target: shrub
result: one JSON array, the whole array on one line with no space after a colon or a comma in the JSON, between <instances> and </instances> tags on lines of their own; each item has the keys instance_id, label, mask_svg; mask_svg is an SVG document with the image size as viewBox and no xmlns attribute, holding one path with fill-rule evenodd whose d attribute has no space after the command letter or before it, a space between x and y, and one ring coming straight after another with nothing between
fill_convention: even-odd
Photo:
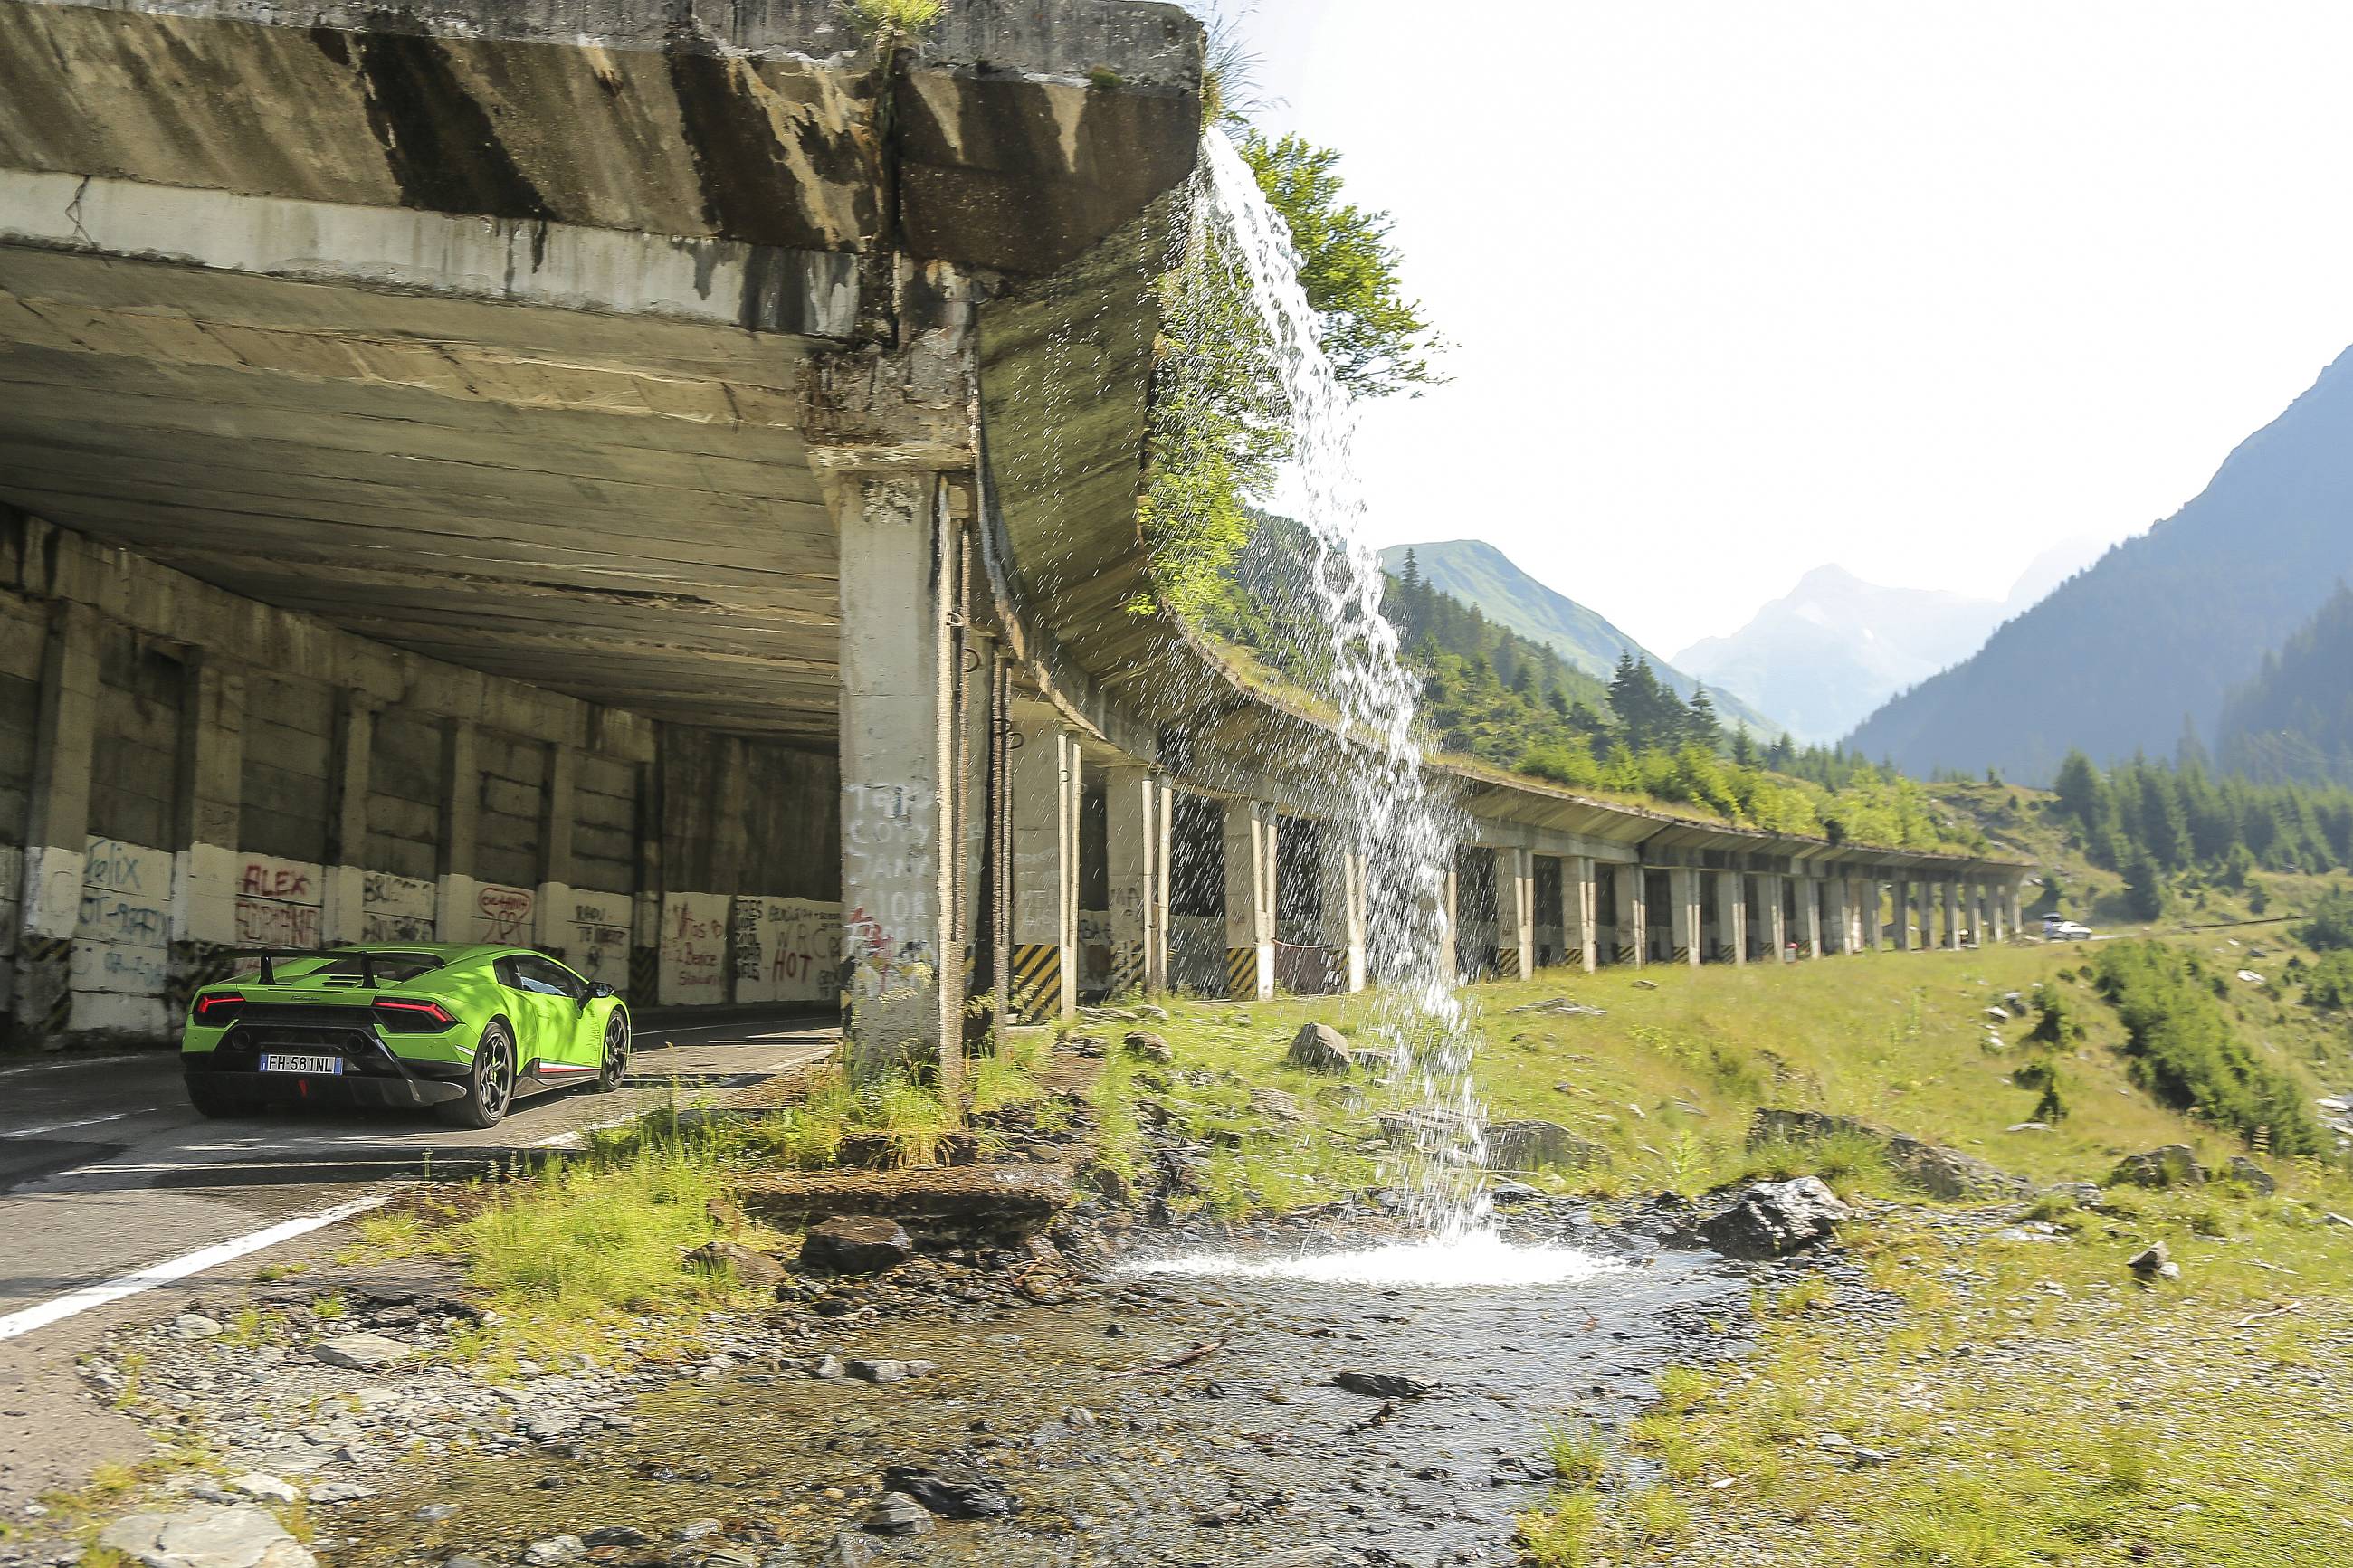
<instances>
[{"instance_id":1,"label":"shrub","mask_svg":"<svg viewBox=\"0 0 2353 1568\"><path fill-rule=\"evenodd\" d=\"M2230 1017L2206 984L2208 977L2197 958L2154 941L2111 943L2099 959L2099 985L2125 1025L2133 1076L2161 1102L2176 1110L2195 1111L2252 1141L2267 1136L2274 1151L2289 1155L2322 1152L2327 1144L2295 1080L2260 1056L2234 1033Z\"/></svg>"},{"instance_id":2,"label":"shrub","mask_svg":"<svg viewBox=\"0 0 2353 1568\"><path fill-rule=\"evenodd\" d=\"M2036 1024L2028 1037L2033 1041L2062 1047L2083 1037L2086 1030L2082 1018L2065 994L2050 985L2037 985L2031 1000L2037 1013Z\"/></svg>"},{"instance_id":3,"label":"shrub","mask_svg":"<svg viewBox=\"0 0 2353 1568\"><path fill-rule=\"evenodd\" d=\"M2306 973L2305 983L2306 1000L2313 1006L2333 1010L2353 1010L2353 949L2326 952Z\"/></svg>"},{"instance_id":4,"label":"shrub","mask_svg":"<svg viewBox=\"0 0 2353 1568\"><path fill-rule=\"evenodd\" d=\"M2316 908L2311 917L2297 931L2298 937L2310 947L2324 952L2353 950L2353 890L2339 889L2326 896Z\"/></svg>"}]
</instances>

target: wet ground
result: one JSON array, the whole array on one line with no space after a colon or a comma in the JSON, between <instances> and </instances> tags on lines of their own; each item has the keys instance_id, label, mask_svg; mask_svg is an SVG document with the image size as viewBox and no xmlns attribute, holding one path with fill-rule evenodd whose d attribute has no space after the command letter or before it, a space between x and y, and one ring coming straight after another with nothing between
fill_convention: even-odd
<instances>
[{"instance_id":1,"label":"wet ground","mask_svg":"<svg viewBox=\"0 0 2353 1568\"><path fill-rule=\"evenodd\" d=\"M766 1364L645 1396L628 1430L603 1430L573 1449L425 1462L377 1482L381 1496L335 1511L337 1568L441 1563L462 1553L511 1563L534 1541L567 1534L587 1538L587 1562L774 1568L791 1563L849 1560L994 1564L1218 1564L1261 1562L1289 1547L1328 1546L1369 1563L1508 1563L1514 1515L1546 1496L1544 1429L1550 1423L1620 1423L1646 1402L1658 1369L1733 1352L1746 1314L1747 1276L1707 1253L1663 1251L1637 1235L1556 1219L1542 1228L1600 1262L1589 1275L1546 1283L1443 1289L1247 1275L1124 1274L1096 1301L965 1315L966 1321L796 1326ZM982 1521L923 1519L923 1534L895 1539L865 1530L891 1465L922 1468L1011 1500L1011 1514ZM900 1382L810 1374L827 1354L938 1363ZM1428 1392L1357 1393L1335 1384L1344 1373L1409 1378ZM1246 1260L1278 1263L1298 1252L1295 1241L1245 1253ZM597 1529L625 1532L615 1544L596 1545Z\"/></svg>"}]
</instances>

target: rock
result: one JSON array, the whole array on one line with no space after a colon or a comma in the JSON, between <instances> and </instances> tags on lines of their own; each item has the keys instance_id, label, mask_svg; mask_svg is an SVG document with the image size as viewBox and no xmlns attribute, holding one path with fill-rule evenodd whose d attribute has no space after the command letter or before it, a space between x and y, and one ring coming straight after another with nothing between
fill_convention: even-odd
<instances>
[{"instance_id":1,"label":"rock","mask_svg":"<svg viewBox=\"0 0 2353 1568\"><path fill-rule=\"evenodd\" d=\"M1356 1065L1356 1057L1340 1032L1322 1024L1311 1023L1303 1025L1292 1040L1284 1059L1285 1066L1318 1074L1338 1076L1348 1074Z\"/></svg>"},{"instance_id":2,"label":"rock","mask_svg":"<svg viewBox=\"0 0 2353 1568\"><path fill-rule=\"evenodd\" d=\"M929 1361L879 1358L875 1359L849 1359L843 1364L847 1376L878 1384L902 1381L927 1374L936 1369L936 1363Z\"/></svg>"},{"instance_id":3,"label":"rock","mask_svg":"<svg viewBox=\"0 0 2353 1568\"><path fill-rule=\"evenodd\" d=\"M1610 1162L1608 1149L1554 1122L1531 1120L1493 1124L1486 1129L1485 1139L1490 1163L1503 1168L1525 1170L1546 1166L1574 1170L1606 1165Z\"/></svg>"},{"instance_id":4,"label":"rock","mask_svg":"<svg viewBox=\"0 0 2353 1568\"><path fill-rule=\"evenodd\" d=\"M803 1266L837 1273L873 1273L893 1268L914 1255L913 1241L896 1221L881 1215L839 1215L828 1219L808 1229L799 1257Z\"/></svg>"},{"instance_id":5,"label":"rock","mask_svg":"<svg viewBox=\"0 0 2353 1568\"><path fill-rule=\"evenodd\" d=\"M2051 1131L2050 1124L2041 1121L2030 1121L2008 1125L2004 1130L2010 1132L2046 1132Z\"/></svg>"},{"instance_id":6,"label":"rock","mask_svg":"<svg viewBox=\"0 0 2353 1568\"><path fill-rule=\"evenodd\" d=\"M1809 1143L1837 1137L1852 1137L1877 1142L1889 1167L1899 1176L1935 1197L1947 1201L1980 1196L2024 1196L2031 1185L1980 1159L1858 1118L1795 1109L1763 1108L1753 1117L1748 1142L1754 1146L1778 1142Z\"/></svg>"},{"instance_id":7,"label":"rock","mask_svg":"<svg viewBox=\"0 0 2353 1568\"><path fill-rule=\"evenodd\" d=\"M294 1502L302 1496L301 1490L280 1478L259 1471L252 1471L231 1479L225 1484L229 1490L258 1501Z\"/></svg>"},{"instance_id":8,"label":"rock","mask_svg":"<svg viewBox=\"0 0 2353 1568\"><path fill-rule=\"evenodd\" d=\"M1307 1113L1296 1097L1280 1089L1255 1088L1250 1091L1250 1105L1253 1112L1270 1121L1285 1124L1296 1124L1307 1121Z\"/></svg>"},{"instance_id":9,"label":"rock","mask_svg":"<svg viewBox=\"0 0 2353 1568\"><path fill-rule=\"evenodd\" d=\"M1345 1391L1377 1398L1419 1398L1432 1393L1431 1386L1409 1376L1388 1373L1374 1373L1348 1371L1335 1374L1334 1384Z\"/></svg>"},{"instance_id":10,"label":"rock","mask_svg":"<svg viewBox=\"0 0 2353 1568\"><path fill-rule=\"evenodd\" d=\"M309 1502L320 1504L334 1504L363 1500L376 1495L374 1489L355 1481L338 1480L325 1482L311 1487L307 1494Z\"/></svg>"},{"instance_id":11,"label":"rock","mask_svg":"<svg viewBox=\"0 0 2353 1568\"><path fill-rule=\"evenodd\" d=\"M2237 1183L2260 1196L2270 1196L2277 1192L2277 1182L2268 1172L2246 1155L2234 1153L2229 1160L2225 1179Z\"/></svg>"},{"instance_id":12,"label":"rock","mask_svg":"<svg viewBox=\"0 0 2353 1568\"><path fill-rule=\"evenodd\" d=\"M1328 1545L1311 1545L1279 1552L1252 1559L1254 1568L1351 1568L1364 1560Z\"/></svg>"},{"instance_id":13,"label":"rock","mask_svg":"<svg viewBox=\"0 0 2353 1568\"><path fill-rule=\"evenodd\" d=\"M705 1205L706 1216L714 1226L732 1235L741 1232L748 1222L741 1208L730 1199L723 1195L707 1199Z\"/></svg>"},{"instance_id":14,"label":"rock","mask_svg":"<svg viewBox=\"0 0 2353 1568\"><path fill-rule=\"evenodd\" d=\"M607 1526L590 1530L582 1538L589 1548L607 1547L633 1547L649 1544L652 1538L644 1531L629 1526Z\"/></svg>"},{"instance_id":15,"label":"rock","mask_svg":"<svg viewBox=\"0 0 2353 1568\"><path fill-rule=\"evenodd\" d=\"M2167 1245L2161 1241L2151 1245L2127 1260L2126 1268L2143 1283L2177 1279L2180 1277L2179 1266L2170 1260Z\"/></svg>"},{"instance_id":16,"label":"rock","mask_svg":"<svg viewBox=\"0 0 2353 1568\"><path fill-rule=\"evenodd\" d=\"M1530 1203L1542 1201L1547 1195L1539 1189L1523 1183L1507 1182L1497 1184L1489 1190L1490 1200L1498 1206L1513 1207Z\"/></svg>"},{"instance_id":17,"label":"rock","mask_svg":"<svg viewBox=\"0 0 2353 1568\"><path fill-rule=\"evenodd\" d=\"M173 1330L177 1337L184 1340L202 1340L216 1337L224 1332L224 1326L216 1320L201 1313L192 1311L182 1314L174 1320Z\"/></svg>"},{"instance_id":18,"label":"rock","mask_svg":"<svg viewBox=\"0 0 2353 1568\"><path fill-rule=\"evenodd\" d=\"M2082 1208L2095 1208L2101 1201L2101 1189L2093 1183L2072 1182L2052 1184L2039 1190L2041 1195L2067 1199Z\"/></svg>"},{"instance_id":19,"label":"rock","mask_svg":"<svg viewBox=\"0 0 2353 1568\"><path fill-rule=\"evenodd\" d=\"M1752 1260L1773 1258L1825 1241L1852 1212L1819 1178L1809 1176L1784 1182L1755 1184L1731 1209L1698 1224L1698 1234L1718 1251L1732 1258Z\"/></svg>"},{"instance_id":20,"label":"rock","mask_svg":"<svg viewBox=\"0 0 2353 1568\"><path fill-rule=\"evenodd\" d=\"M931 1514L913 1498L900 1492L886 1492L862 1521L863 1527L871 1533L898 1537L913 1536L927 1533L934 1528Z\"/></svg>"},{"instance_id":21,"label":"rock","mask_svg":"<svg viewBox=\"0 0 2353 1568\"><path fill-rule=\"evenodd\" d=\"M268 1511L249 1504L230 1506L201 1505L174 1511L131 1514L111 1523L99 1535L98 1544L149 1568L315 1568L315 1559Z\"/></svg>"},{"instance_id":22,"label":"rock","mask_svg":"<svg viewBox=\"0 0 2353 1568\"><path fill-rule=\"evenodd\" d=\"M843 1362L836 1355L828 1353L812 1359L804 1365L810 1378L822 1381L839 1381L848 1376Z\"/></svg>"},{"instance_id":23,"label":"rock","mask_svg":"<svg viewBox=\"0 0 2353 1568\"><path fill-rule=\"evenodd\" d=\"M731 1240L714 1239L686 1253L682 1260L685 1267L705 1272L732 1274L740 1284L757 1289L771 1289L785 1277L785 1268L775 1257Z\"/></svg>"},{"instance_id":24,"label":"rock","mask_svg":"<svg viewBox=\"0 0 2353 1568\"><path fill-rule=\"evenodd\" d=\"M1577 1002L1565 994L1524 1005L1508 1010L1510 1015L1532 1015L1554 1016L1605 1016L1606 1011L1597 1006Z\"/></svg>"},{"instance_id":25,"label":"rock","mask_svg":"<svg viewBox=\"0 0 2353 1568\"><path fill-rule=\"evenodd\" d=\"M415 1510L411 1517L423 1521L437 1522L454 1517L459 1510L454 1505L444 1503L435 1503L424 1506Z\"/></svg>"},{"instance_id":26,"label":"rock","mask_svg":"<svg viewBox=\"0 0 2353 1568\"><path fill-rule=\"evenodd\" d=\"M2173 1144L2125 1157L2109 1176L2109 1184L2134 1185L2151 1188L2204 1185L2209 1174L2187 1144Z\"/></svg>"},{"instance_id":27,"label":"rock","mask_svg":"<svg viewBox=\"0 0 2353 1568\"><path fill-rule=\"evenodd\" d=\"M1874 1468L1883 1467L1892 1462L1894 1455L1864 1447L1857 1446L1852 1449L1850 1456L1856 1468Z\"/></svg>"},{"instance_id":28,"label":"rock","mask_svg":"<svg viewBox=\"0 0 2353 1568\"><path fill-rule=\"evenodd\" d=\"M925 1468L894 1464L882 1470L882 1483L888 1490L912 1498L933 1513L950 1520L975 1520L1008 1517L1017 1511L1018 1504L1011 1493L998 1481L976 1468Z\"/></svg>"},{"instance_id":29,"label":"rock","mask_svg":"<svg viewBox=\"0 0 2353 1568\"><path fill-rule=\"evenodd\" d=\"M693 1542L719 1533L723 1528L723 1521L714 1518L704 1518L692 1521L676 1528L672 1532L674 1538L681 1542Z\"/></svg>"},{"instance_id":30,"label":"rock","mask_svg":"<svg viewBox=\"0 0 2353 1568\"><path fill-rule=\"evenodd\" d=\"M1657 991L1660 987L1658 983L1646 979L1637 979L1632 982L1634 988L1650 991Z\"/></svg>"},{"instance_id":31,"label":"rock","mask_svg":"<svg viewBox=\"0 0 2353 1568\"><path fill-rule=\"evenodd\" d=\"M1124 1047L1130 1056L1163 1066L1173 1065L1176 1058L1174 1049L1163 1037L1151 1031L1134 1030L1124 1036Z\"/></svg>"},{"instance_id":32,"label":"rock","mask_svg":"<svg viewBox=\"0 0 2353 1568\"><path fill-rule=\"evenodd\" d=\"M827 1568L867 1568L876 1561L874 1550L857 1535L842 1532L838 1534L830 1550L823 1561Z\"/></svg>"},{"instance_id":33,"label":"rock","mask_svg":"<svg viewBox=\"0 0 2353 1568\"><path fill-rule=\"evenodd\" d=\"M378 1371L397 1365L410 1358L411 1347L378 1333L363 1331L327 1337L311 1347L311 1357L326 1364L355 1370Z\"/></svg>"},{"instance_id":34,"label":"rock","mask_svg":"<svg viewBox=\"0 0 2353 1568\"><path fill-rule=\"evenodd\" d=\"M887 1215L919 1237L935 1236L959 1244L1011 1245L1050 1224L1074 1197L1074 1171L1066 1163L1007 1163L872 1172L772 1173L744 1178L736 1195L747 1213L763 1223L793 1227L828 1215Z\"/></svg>"},{"instance_id":35,"label":"rock","mask_svg":"<svg viewBox=\"0 0 2353 1568\"><path fill-rule=\"evenodd\" d=\"M586 1549L583 1540L575 1535L565 1534L533 1541L522 1552L522 1561L533 1568L554 1568L582 1556Z\"/></svg>"},{"instance_id":36,"label":"rock","mask_svg":"<svg viewBox=\"0 0 2353 1568\"><path fill-rule=\"evenodd\" d=\"M2006 1007L1997 1005L1987 1006L1983 1011L1984 1016L1989 1021L1997 1023L2010 1021L2013 1016Z\"/></svg>"}]
</instances>

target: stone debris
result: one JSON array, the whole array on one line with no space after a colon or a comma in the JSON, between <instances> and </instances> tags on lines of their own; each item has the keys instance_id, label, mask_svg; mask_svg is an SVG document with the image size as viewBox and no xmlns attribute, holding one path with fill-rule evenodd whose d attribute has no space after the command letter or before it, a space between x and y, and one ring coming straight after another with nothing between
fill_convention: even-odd
<instances>
[{"instance_id":1,"label":"stone debris","mask_svg":"<svg viewBox=\"0 0 2353 1568\"><path fill-rule=\"evenodd\" d=\"M1485 1131L1485 1142L1491 1165L1506 1169L1531 1170L1547 1166L1567 1169L1585 1169L1609 1164L1609 1152L1604 1146L1548 1121L1526 1120L1491 1124Z\"/></svg>"},{"instance_id":2,"label":"stone debris","mask_svg":"<svg viewBox=\"0 0 2353 1568\"><path fill-rule=\"evenodd\" d=\"M1606 1016L1606 1010L1597 1006L1577 1002L1567 996L1562 995L1526 1004L1508 1009L1508 1015L1530 1015L1548 1016L1583 1016L1599 1017Z\"/></svg>"},{"instance_id":3,"label":"stone debris","mask_svg":"<svg viewBox=\"0 0 2353 1568\"><path fill-rule=\"evenodd\" d=\"M1854 1137L1880 1143L1887 1164L1900 1176L1934 1197L1949 1201L1972 1197L2027 1195L2031 1184L1978 1158L1856 1117L1787 1108L1763 1108L1753 1118L1748 1140L1752 1147L1776 1142L1811 1143L1835 1137Z\"/></svg>"},{"instance_id":4,"label":"stone debris","mask_svg":"<svg viewBox=\"0 0 2353 1568\"><path fill-rule=\"evenodd\" d=\"M913 1536L928 1533L934 1527L932 1515L913 1498L900 1492L886 1492L863 1521L863 1527L871 1533L895 1537Z\"/></svg>"},{"instance_id":5,"label":"stone debris","mask_svg":"<svg viewBox=\"0 0 2353 1568\"><path fill-rule=\"evenodd\" d=\"M522 1561L532 1568L554 1568L582 1556L586 1551L586 1544L578 1535L565 1534L532 1542L522 1552Z\"/></svg>"},{"instance_id":6,"label":"stone debris","mask_svg":"<svg viewBox=\"0 0 2353 1568\"><path fill-rule=\"evenodd\" d=\"M319 1341L310 1350L313 1358L328 1365L355 1370L375 1371L395 1367L410 1358L410 1348L400 1342L375 1332L364 1331L332 1336Z\"/></svg>"},{"instance_id":7,"label":"stone debris","mask_svg":"<svg viewBox=\"0 0 2353 1568\"><path fill-rule=\"evenodd\" d=\"M1430 1385L1407 1375L1345 1371L1334 1375L1334 1384L1343 1390L1369 1397L1388 1399L1425 1397L1434 1391Z\"/></svg>"},{"instance_id":8,"label":"stone debris","mask_svg":"<svg viewBox=\"0 0 2353 1568\"><path fill-rule=\"evenodd\" d=\"M1357 1064L1357 1057L1340 1032L1323 1024L1310 1023L1303 1026L1292 1040L1284 1059L1284 1066L1317 1074L1341 1076L1351 1072Z\"/></svg>"},{"instance_id":9,"label":"stone debris","mask_svg":"<svg viewBox=\"0 0 2353 1568\"><path fill-rule=\"evenodd\" d=\"M896 1268L914 1256L914 1244L905 1230L894 1220L881 1215L837 1215L810 1227L805 1237L798 1259L804 1267L834 1273L872 1274Z\"/></svg>"},{"instance_id":10,"label":"stone debris","mask_svg":"<svg viewBox=\"0 0 2353 1568\"><path fill-rule=\"evenodd\" d=\"M228 1490L257 1501L291 1503L304 1496L300 1489L279 1477L253 1470L233 1478L225 1484Z\"/></svg>"},{"instance_id":11,"label":"stone debris","mask_svg":"<svg viewBox=\"0 0 2353 1568\"><path fill-rule=\"evenodd\" d=\"M2262 1166L2246 1155L2235 1153L2229 1158L2224 1179L2237 1183L2261 1197L2274 1195L2277 1190L2277 1181Z\"/></svg>"},{"instance_id":12,"label":"stone debris","mask_svg":"<svg viewBox=\"0 0 2353 1568\"><path fill-rule=\"evenodd\" d=\"M771 1289L785 1277L785 1267L775 1257L734 1241L716 1238L684 1254L683 1266L708 1273L730 1273L741 1283L753 1289Z\"/></svg>"},{"instance_id":13,"label":"stone debris","mask_svg":"<svg viewBox=\"0 0 2353 1568\"><path fill-rule=\"evenodd\" d=\"M2151 1245L2127 1260L2126 1267L2142 1283L2178 1279L2180 1276L2179 1265L2170 1260L2167 1245L2160 1241Z\"/></svg>"},{"instance_id":14,"label":"stone debris","mask_svg":"<svg viewBox=\"0 0 2353 1568\"><path fill-rule=\"evenodd\" d=\"M1018 1510L1017 1500L1002 1483L976 1469L892 1465L882 1471L882 1483L889 1491L912 1498L934 1515L952 1520L978 1520L1008 1517Z\"/></svg>"},{"instance_id":15,"label":"stone debris","mask_svg":"<svg viewBox=\"0 0 2353 1568\"><path fill-rule=\"evenodd\" d=\"M2197 1159L2194 1151L2186 1144L2173 1144L2124 1157L2108 1178L2110 1184L2155 1188L2204 1185L2210 1174Z\"/></svg>"},{"instance_id":16,"label":"stone debris","mask_svg":"<svg viewBox=\"0 0 2353 1568\"><path fill-rule=\"evenodd\" d=\"M1141 1029L1128 1032L1123 1039L1124 1047L1131 1057L1165 1066L1173 1066L1176 1059L1175 1051L1165 1037L1155 1032Z\"/></svg>"}]
</instances>

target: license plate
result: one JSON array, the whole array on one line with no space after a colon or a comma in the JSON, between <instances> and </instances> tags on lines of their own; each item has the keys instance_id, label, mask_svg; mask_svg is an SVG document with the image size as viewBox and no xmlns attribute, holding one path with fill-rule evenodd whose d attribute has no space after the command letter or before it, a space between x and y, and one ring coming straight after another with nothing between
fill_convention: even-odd
<instances>
[{"instance_id":1,"label":"license plate","mask_svg":"<svg viewBox=\"0 0 2353 1568\"><path fill-rule=\"evenodd\" d=\"M264 1053L260 1058L260 1072L271 1073L328 1076L340 1074L343 1068L343 1058L337 1056L324 1055Z\"/></svg>"}]
</instances>

